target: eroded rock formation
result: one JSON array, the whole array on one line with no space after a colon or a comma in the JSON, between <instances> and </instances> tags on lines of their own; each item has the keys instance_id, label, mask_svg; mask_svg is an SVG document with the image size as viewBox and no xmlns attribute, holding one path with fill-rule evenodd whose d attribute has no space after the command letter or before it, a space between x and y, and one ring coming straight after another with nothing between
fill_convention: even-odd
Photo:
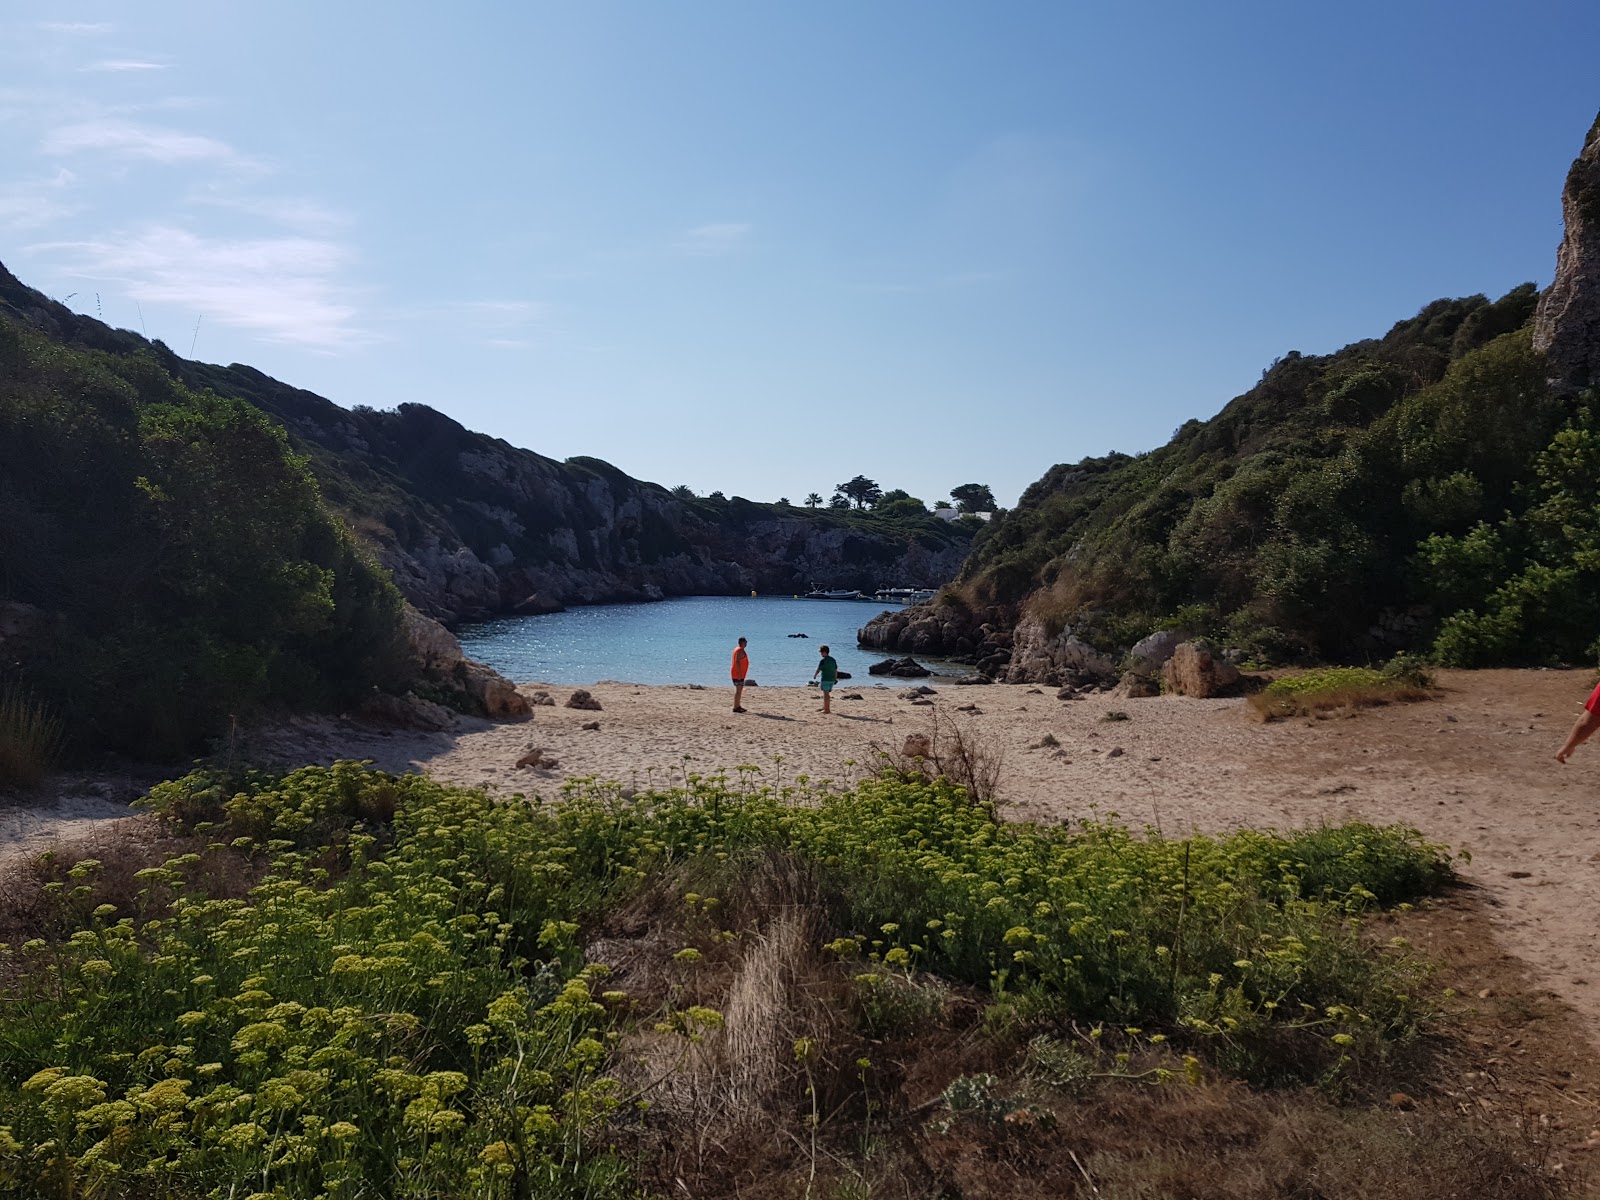
<instances>
[{"instance_id":1,"label":"eroded rock formation","mask_svg":"<svg viewBox=\"0 0 1600 1200\"><path fill-rule=\"evenodd\" d=\"M1534 326L1534 346L1546 354L1551 388L1566 394L1600 384L1600 116L1590 129L1583 148L1568 173L1562 196L1564 235L1558 251L1555 279L1540 299Z\"/></svg>"}]
</instances>

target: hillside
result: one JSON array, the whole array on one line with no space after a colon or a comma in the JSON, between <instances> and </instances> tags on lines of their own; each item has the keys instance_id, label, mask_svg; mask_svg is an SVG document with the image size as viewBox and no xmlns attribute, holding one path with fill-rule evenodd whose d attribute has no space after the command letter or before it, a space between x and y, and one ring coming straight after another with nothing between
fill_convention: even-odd
<instances>
[{"instance_id":1,"label":"hillside","mask_svg":"<svg viewBox=\"0 0 1600 1200\"><path fill-rule=\"evenodd\" d=\"M283 427L296 451L304 454L328 502L371 545L406 597L421 610L444 621L507 611L544 611L575 604L662 598L669 595L792 592L811 587L937 586L953 578L970 548L969 531L933 518L783 507L740 499L679 498L663 487L635 479L599 459L583 457L560 462L471 430L424 404L403 404L394 410L347 409L243 365L220 366L181 359L161 344L78 315L23 285L0 266L0 313L7 313L62 344L124 356L146 354L187 387L247 401Z\"/></svg>"},{"instance_id":2,"label":"hillside","mask_svg":"<svg viewBox=\"0 0 1600 1200\"><path fill-rule=\"evenodd\" d=\"M1105 674L1129 647L1153 631L1173 628L1218 639L1237 658L1366 660L1417 650L1453 666L1545 664L1593 659L1600 648L1600 441L1592 410L1600 364L1600 127L1596 120L1568 177L1562 201L1566 226L1554 281L1543 297L1528 283L1491 302L1482 296L1434 302L1384 334L1318 357L1290 351L1212 419L1189 421L1160 449L1136 456L1116 454L1053 467L1024 493L1017 507L982 531L956 585L929 607L880 619L862 631L863 643L886 650L958 653L1011 680L1048 679L1083 668Z\"/></svg>"}]
</instances>

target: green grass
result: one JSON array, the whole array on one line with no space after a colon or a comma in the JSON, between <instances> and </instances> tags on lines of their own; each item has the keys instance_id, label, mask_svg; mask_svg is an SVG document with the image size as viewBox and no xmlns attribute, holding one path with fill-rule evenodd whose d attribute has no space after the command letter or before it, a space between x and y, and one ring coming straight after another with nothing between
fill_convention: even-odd
<instances>
[{"instance_id":1,"label":"green grass","mask_svg":"<svg viewBox=\"0 0 1600 1200\"><path fill-rule=\"evenodd\" d=\"M1266 695L1302 696L1353 689L1383 688L1397 685L1380 670L1362 667L1330 667L1308 671L1300 675L1275 680L1264 689Z\"/></svg>"},{"instance_id":2,"label":"green grass","mask_svg":"<svg viewBox=\"0 0 1600 1200\"><path fill-rule=\"evenodd\" d=\"M614 1040L642 1022L689 1044L720 1023L717 1012L687 1003L638 1014L584 958L584 934L613 910L676 878L714 879L729 897L775 853L794 859L816 883L825 948L849 975L910 977L914 969L980 989L1032 1022L1097 1022L1235 1061L1278 1059L1333 1070L1419 1028L1419 967L1401 948L1374 952L1355 920L1371 907L1414 899L1449 877L1448 859L1409 830L1356 825L1285 835L1252 832L1174 842L1094 822L1060 830L1004 824L943 782L873 778L846 793L758 783L754 769L626 799L613 787L577 786L559 803L508 801L346 763L238 783L198 774L154 789L151 806L210 846L149 867L137 902L105 904L95 885L102 864L80 861L49 887L77 932L5 948L0 956L0 1185L51 1196L591 1196L632 1194L627 1163L613 1150L621 1123L642 1120L615 1077ZM263 875L244 898L207 895L217 859L248 859ZM688 901L709 915L735 910L698 893Z\"/></svg>"}]
</instances>

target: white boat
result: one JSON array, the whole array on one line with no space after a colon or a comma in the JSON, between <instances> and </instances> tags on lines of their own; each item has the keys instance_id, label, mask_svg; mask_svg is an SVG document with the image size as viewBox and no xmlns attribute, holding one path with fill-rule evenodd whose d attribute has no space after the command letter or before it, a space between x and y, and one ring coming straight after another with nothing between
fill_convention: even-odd
<instances>
[{"instance_id":1,"label":"white boat","mask_svg":"<svg viewBox=\"0 0 1600 1200\"><path fill-rule=\"evenodd\" d=\"M936 593L933 589L885 588L877 591L874 595L874 599L880 602L910 605L921 603L932 599Z\"/></svg>"},{"instance_id":2,"label":"white boat","mask_svg":"<svg viewBox=\"0 0 1600 1200\"><path fill-rule=\"evenodd\" d=\"M856 590L838 589L830 590L815 590L806 594L804 598L822 600L857 600L863 598L862 593Z\"/></svg>"}]
</instances>

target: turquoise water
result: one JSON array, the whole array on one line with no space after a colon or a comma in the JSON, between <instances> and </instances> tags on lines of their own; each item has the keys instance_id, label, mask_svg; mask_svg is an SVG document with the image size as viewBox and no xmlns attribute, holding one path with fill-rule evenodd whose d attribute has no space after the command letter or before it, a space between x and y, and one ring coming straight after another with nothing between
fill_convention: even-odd
<instances>
[{"instance_id":1,"label":"turquoise water","mask_svg":"<svg viewBox=\"0 0 1600 1200\"><path fill-rule=\"evenodd\" d=\"M851 672L854 684L919 682L867 676L867 667L883 655L856 648L856 631L885 608L882 604L853 601L817 601L772 597L688 597L659 602L582 607L554 614L500 618L462 627L457 632L466 654L493 667L513 680L579 685L608 680L654 684L727 684L732 650L739 636L749 638L750 678L765 686L802 686L810 679L819 657L818 646L829 643L842 671ZM943 667L951 673L966 673L970 667ZM924 664L937 671L942 665L931 659ZM808 638L791 638L786 635L803 632Z\"/></svg>"}]
</instances>

